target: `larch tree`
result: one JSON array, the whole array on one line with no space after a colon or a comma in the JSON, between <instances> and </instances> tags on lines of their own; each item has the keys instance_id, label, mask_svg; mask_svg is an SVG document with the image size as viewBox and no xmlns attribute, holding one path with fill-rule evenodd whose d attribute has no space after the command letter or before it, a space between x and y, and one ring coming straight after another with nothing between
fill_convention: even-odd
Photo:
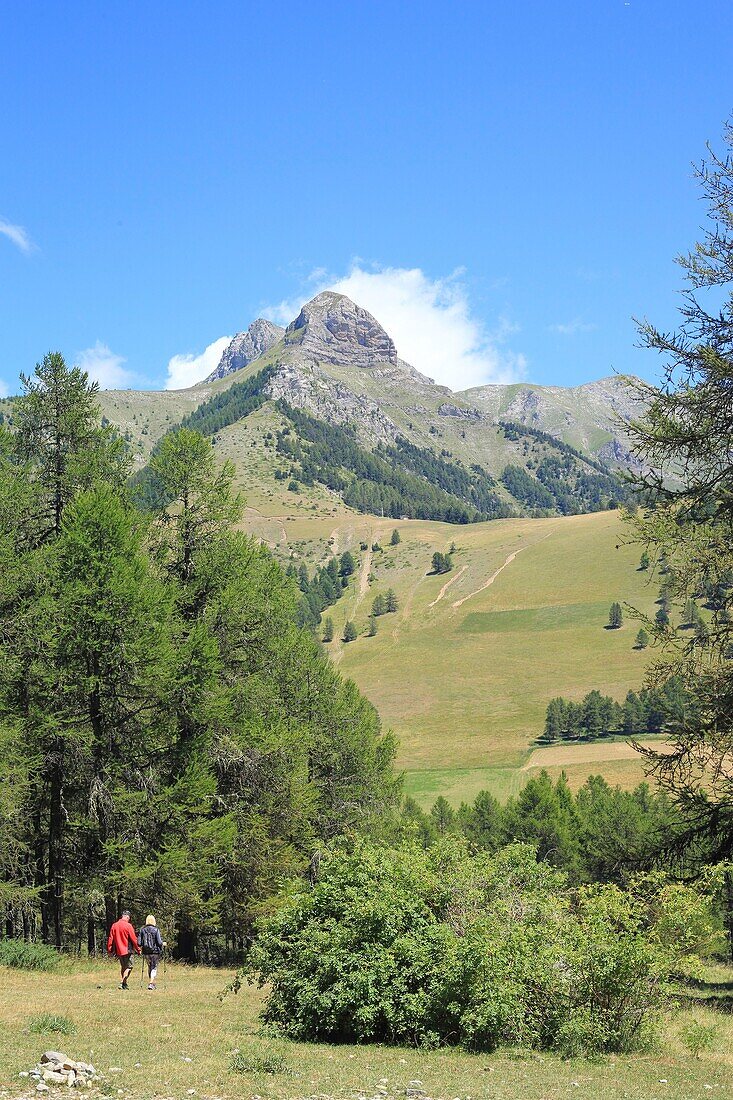
<instances>
[{"instance_id":1,"label":"larch tree","mask_svg":"<svg viewBox=\"0 0 733 1100\"><path fill-rule=\"evenodd\" d=\"M683 635L663 635L665 644L654 671L659 683L675 675L691 687L693 702L673 726L669 753L644 750L651 771L682 813L685 827L677 833L675 847L685 860L730 860L733 852L733 643L730 612L733 606L733 404L730 399L733 386L733 120L724 130L724 153L712 150L695 171L707 207L708 221L702 237L690 252L678 257L686 282L679 328L665 333L646 320L640 324L641 342L664 359L664 381L659 389L639 384L648 404L645 412L632 426L635 446L644 463L638 487L654 500L654 507L632 519L636 537L654 560L664 563L670 598L680 608L699 593L707 593L710 621ZM728 920L733 938L733 876L728 876Z\"/></svg>"}]
</instances>

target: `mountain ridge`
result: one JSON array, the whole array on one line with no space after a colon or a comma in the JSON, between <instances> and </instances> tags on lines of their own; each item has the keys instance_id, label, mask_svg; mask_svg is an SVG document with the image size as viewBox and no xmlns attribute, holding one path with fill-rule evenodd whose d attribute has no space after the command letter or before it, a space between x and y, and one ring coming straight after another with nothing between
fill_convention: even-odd
<instances>
[{"instance_id":1,"label":"mountain ridge","mask_svg":"<svg viewBox=\"0 0 733 1100\"><path fill-rule=\"evenodd\" d=\"M574 478L636 467L624 426L644 407L639 394L624 376L613 376L572 387L540 386L530 383L488 384L457 392L438 384L399 357L395 343L376 318L345 296L326 290L305 304L285 329L260 317L230 342L215 370L203 381L186 390L153 393L149 391L106 391L99 396L106 417L121 428L141 467L160 436L227 389L266 371L258 405L295 409L332 427L353 431L356 444L367 451L412 446L442 462L476 470L493 479L507 504L518 505L508 486L519 487L526 507L536 508L548 500L545 487L575 469ZM246 465L241 433L235 433L239 442L228 451L236 466ZM251 436L246 445L268 451L265 438ZM222 439L233 433L229 421L222 423ZM275 466L270 458L268 476L275 478ZM343 480L331 469L326 480ZM568 508L568 486L560 494ZM564 445L575 453L557 451Z\"/></svg>"},{"instance_id":2,"label":"mountain ridge","mask_svg":"<svg viewBox=\"0 0 733 1100\"><path fill-rule=\"evenodd\" d=\"M271 383L272 395L338 423L363 419L362 432L368 437L371 421L372 444L404 434L406 426L389 413L390 391L409 389L411 401L396 401L403 411L419 417L430 413L459 420L498 424L502 418L536 428L614 465L637 467L620 425L639 413L641 404L627 377L619 374L571 387L542 386L522 381L510 384L487 384L456 391L438 384L399 357L393 340L374 316L342 294L326 290L308 301L284 330L270 323L268 347L237 367L241 337L235 337L206 383L253 364L265 365L264 355L275 352L280 377ZM372 381L377 383L381 392L375 395ZM437 405L428 398L444 397Z\"/></svg>"}]
</instances>

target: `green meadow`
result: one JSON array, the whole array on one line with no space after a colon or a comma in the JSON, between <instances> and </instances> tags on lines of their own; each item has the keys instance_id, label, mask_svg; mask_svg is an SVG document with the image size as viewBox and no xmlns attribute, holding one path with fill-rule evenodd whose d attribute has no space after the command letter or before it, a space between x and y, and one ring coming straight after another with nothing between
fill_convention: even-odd
<instances>
[{"instance_id":1,"label":"green meadow","mask_svg":"<svg viewBox=\"0 0 733 1100\"><path fill-rule=\"evenodd\" d=\"M264 993L245 987L239 995L218 998L233 972L170 963L156 994L140 988L137 968L128 993L116 989L117 968L115 963L79 961L52 975L0 969L0 1083L0 1095L11 1098L35 1096L34 1085L18 1075L31 1070L45 1049L57 1049L74 1059L92 1061L101 1076L101 1087L90 1091L95 1096L150 1100L198 1098L202 1100L291 1100L308 1097L318 1100L403 1097L416 1080L426 1096L438 1100L591 1100L698 1100L703 1097L728 1096L733 1066L733 1016L731 1012L731 968L710 966L669 1005L655 1052L639 1055L563 1060L554 1055L513 1049L490 1054L471 1054L451 1047L432 1050L371 1045L338 1045L286 1042L269 1036L258 1018ZM711 1030L710 1048L693 1058L684 1041L692 1022ZM39 1033L35 1030L42 1015L64 1017L72 1034Z\"/></svg>"}]
</instances>

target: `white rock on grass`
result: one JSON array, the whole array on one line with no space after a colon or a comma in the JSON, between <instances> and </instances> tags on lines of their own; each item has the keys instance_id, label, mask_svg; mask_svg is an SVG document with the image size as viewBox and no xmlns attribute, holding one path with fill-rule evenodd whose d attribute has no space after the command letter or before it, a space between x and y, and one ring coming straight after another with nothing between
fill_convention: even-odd
<instances>
[{"instance_id":1,"label":"white rock on grass","mask_svg":"<svg viewBox=\"0 0 733 1100\"><path fill-rule=\"evenodd\" d=\"M27 1075L33 1080L41 1082L37 1087L37 1091L47 1092L49 1085L64 1085L69 1088L88 1088L96 1077L96 1071L93 1065L82 1062L74 1061L64 1054L56 1051L46 1051L37 1066Z\"/></svg>"}]
</instances>

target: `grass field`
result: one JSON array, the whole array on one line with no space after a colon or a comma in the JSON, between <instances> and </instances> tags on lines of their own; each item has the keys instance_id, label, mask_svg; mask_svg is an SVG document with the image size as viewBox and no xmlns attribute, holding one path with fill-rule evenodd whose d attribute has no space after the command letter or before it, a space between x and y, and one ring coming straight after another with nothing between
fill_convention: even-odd
<instances>
[{"instance_id":1,"label":"grass field","mask_svg":"<svg viewBox=\"0 0 733 1100\"><path fill-rule=\"evenodd\" d=\"M337 641L331 648L344 673L354 678L400 738L400 765L405 769L408 790L425 803L442 793L453 801L471 797L484 786L503 798L515 792L526 777L521 770L543 728L546 705L557 694L577 701L595 687L621 701L629 689L641 687L650 653L633 648L637 627L629 618L619 631L606 630L610 602L617 599L652 613L657 591L636 568L638 549L621 544L625 533L616 512L558 519L501 521L461 528L405 521L398 524L403 541L394 549L387 544L393 521L373 521L366 541L380 541L385 552L367 555L366 574L334 612L337 629L348 616L363 631L373 595L393 586L401 604L397 614L379 619L379 634L344 646ZM613 778L629 786L644 777L638 755L609 746ZM577 746L578 757L564 761L574 779L580 782L593 771L605 771L602 746L595 747L594 760L582 761L583 746ZM454 571L446 576L429 575L432 551L448 549L453 540L457 546ZM340 542L354 541L359 527L339 531Z\"/></svg>"},{"instance_id":2,"label":"grass field","mask_svg":"<svg viewBox=\"0 0 733 1100\"><path fill-rule=\"evenodd\" d=\"M557 694L578 701L593 687L622 701L628 690L640 688L652 652L633 648L638 625L628 615L621 630L606 630L609 606L615 599L653 615L659 584L637 568L639 548L625 544L626 532L618 512L539 520L517 519L457 527L435 522L385 519L352 513L322 488L290 494L279 481L263 478L261 447L250 447L251 480L244 473L241 487L257 486L245 518L245 527L269 543L282 560L312 565L350 548L360 563L343 599L326 613L333 617L337 636L328 649L344 674L354 679L400 739L399 766L405 770L407 790L427 806L441 793L453 802L471 798L484 787L503 799L517 792L529 774L522 770L543 728L547 702ZM595 771L627 787L643 780L642 760L629 749L621 757L616 748L596 746L592 759L583 759L584 746L562 764L574 787ZM398 595L399 612L379 618L377 637L365 636L373 596L392 587ZM455 542L454 569L448 575L432 576L429 565L434 550L447 551ZM346 646L339 640L347 618L356 622L360 637ZM393 548L388 540L397 526L402 541ZM547 766L556 775L560 770L549 759ZM263 414L261 433L271 424Z\"/></svg>"},{"instance_id":3,"label":"grass field","mask_svg":"<svg viewBox=\"0 0 733 1100\"><path fill-rule=\"evenodd\" d=\"M614 1056L592 1061L561 1061L553 1056L511 1050L491 1055L473 1055L451 1050L425 1051L385 1047L293 1044L263 1036L257 1016L262 994L249 989L220 1001L217 996L231 975L224 971L169 965L165 985L155 994L144 992L135 981L129 993L117 991L114 963L73 964L62 974L36 974L0 969L0 1089L7 1097L37 1096L19 1073L31 1069L45 1049L58 1049L73 1058L92 1061L103 1076L103 1092L133 1100L263 1098L351 1098L376 1096L381 1085L387 1096L403 1096L410 1081L419 1080L428 1097L464 1100L556 1100L574 1098L695 1100L712 1095L729 1096L733 1079L733 971L719 967L686 993L683 1004L668 1014L656 1053L640 1056ZM247 1055L281 1054L286 1072L264 1074L231 1072L230 1063L235 1049ZM684 1048L680 1032L692 1018L716 1028L713 1048L696 1061ZM66 1015L77 1028L73 1036L30 1033L30 1020L43 1012Z\"/></svg>"}]
</instances>

